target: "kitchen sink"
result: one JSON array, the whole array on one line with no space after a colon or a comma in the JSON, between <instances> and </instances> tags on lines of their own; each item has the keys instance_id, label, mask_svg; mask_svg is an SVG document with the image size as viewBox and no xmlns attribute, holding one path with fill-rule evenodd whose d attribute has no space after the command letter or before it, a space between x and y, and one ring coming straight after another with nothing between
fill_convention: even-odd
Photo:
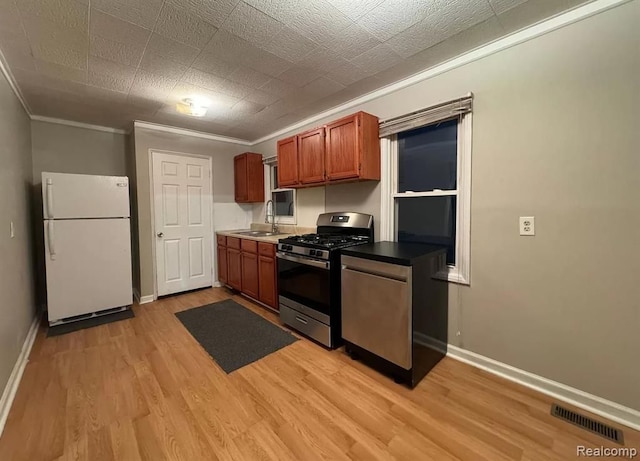
<instances>
[{"instance_id":1,"label":"kitchen sink","mask_svg":"<svg viewBox=\"0 0 640 461\"><path fill-rule=\"evenodd\" d=\"M243 235L257 237L268 237L273 236L284 235L284 233L280 232L257 231L256 231L246 231L242 232L238 232L237 234L239 235Z\"/></svg>"}]
</instances>

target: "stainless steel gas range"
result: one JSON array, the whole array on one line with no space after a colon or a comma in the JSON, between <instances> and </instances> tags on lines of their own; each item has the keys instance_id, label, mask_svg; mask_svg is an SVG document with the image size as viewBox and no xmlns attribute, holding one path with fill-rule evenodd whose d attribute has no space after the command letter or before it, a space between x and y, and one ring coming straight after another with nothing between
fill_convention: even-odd
<instances>
[{"instance_id":1,"label":"stainless steel gas range","mask_svg":"<svg viewBox=\"0 0 640 461\"><path fill-rule=\"evenodd\" d=\"M375 239L372 215L348 212L323 213L317 219L317 233L290 237L279 240L277 256L280 318L283 322L331 349L341 345L341 282L340 249L371 242Z\"/></svg>"}]
</instances>

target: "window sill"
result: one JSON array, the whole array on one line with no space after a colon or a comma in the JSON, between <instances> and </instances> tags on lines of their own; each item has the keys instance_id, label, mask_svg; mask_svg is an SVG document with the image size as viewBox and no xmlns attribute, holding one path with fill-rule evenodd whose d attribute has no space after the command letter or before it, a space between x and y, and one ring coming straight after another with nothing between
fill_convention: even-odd
<instances>
[{"instance_id":1,"label":"window sill","mask_svg":"<svg viewBox=\"0 0 640 461\"><path fill-rule=\"evenodd\" d=\"M464 276L459 269L453 266L448 266L447 269L441 271L435 274L435 278L441 280L453 283L470 286L470 284L468 276Z\"/></svg>"}]
</instances>

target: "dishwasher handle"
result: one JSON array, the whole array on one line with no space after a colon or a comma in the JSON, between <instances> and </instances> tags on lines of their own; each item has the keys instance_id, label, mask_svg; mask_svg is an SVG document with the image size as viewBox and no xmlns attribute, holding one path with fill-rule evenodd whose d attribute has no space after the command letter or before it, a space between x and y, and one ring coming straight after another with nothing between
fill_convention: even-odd
<instances>
[{"instance_id":1,"label":"dishwasher handle","mask_svg":"<svg viewBox=\"0 0 640 461\"><path fill-rule=\"evenodd\" d=\"M348 256L342 256L342 269L361 273L367 275L371 275L395 280L403 282L407 282L411 279L412 269L410 266L405 266L387 263Z\"/></svg>"}]
</instances>

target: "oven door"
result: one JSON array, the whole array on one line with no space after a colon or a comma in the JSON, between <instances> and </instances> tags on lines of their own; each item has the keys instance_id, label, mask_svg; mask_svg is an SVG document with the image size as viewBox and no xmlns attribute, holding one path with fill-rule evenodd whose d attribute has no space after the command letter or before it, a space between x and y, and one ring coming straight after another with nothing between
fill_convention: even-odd
<instances>
[{"instance_id":1,"label":"oven door","mask_svg":"<svg viewBox=\"0 0 640 461\"><path fill-rule=\"evenodd\" d=\"M278 262L278 289L279 295L304 306L325 315L319 316L309 315L320 320L328 319L330 315L330 262L281 252L277 252ZM295 308L298 306L290 306Z\"/></svg>"}]
</instances>

